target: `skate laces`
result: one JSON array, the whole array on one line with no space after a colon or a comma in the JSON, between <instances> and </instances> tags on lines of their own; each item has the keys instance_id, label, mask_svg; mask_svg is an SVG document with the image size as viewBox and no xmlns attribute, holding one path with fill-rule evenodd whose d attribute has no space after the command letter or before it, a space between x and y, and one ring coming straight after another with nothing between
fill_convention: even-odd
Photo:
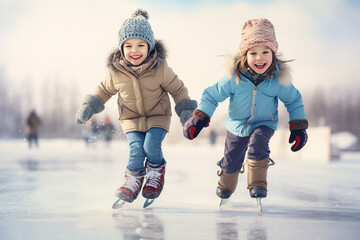
<instances>
[{"instance_id":1,"label":"skate laces","mask_svg":"<svg viewBox=\"0 0 360 240\"><path fill-rule=\"evenodd\" d=\"M147 174L147 180L146 185L149 186L156 188L160 185L160 181L162 174L161 172L154 170L150 170Z\"/></svg>"},{"instance_id":2,"label":"skate laces","mask_svg":"<svg viewBox=\"0 0 360 240\"><path fill-rule=\"evenodd\" d=\"M127 175L126 181L125 182L123 186L122 187L126 188L133 192L134 193L138 192L141 187L142 183L139 179L139 178L136 177L131 175Z\"/></svg>"}]
</instances>

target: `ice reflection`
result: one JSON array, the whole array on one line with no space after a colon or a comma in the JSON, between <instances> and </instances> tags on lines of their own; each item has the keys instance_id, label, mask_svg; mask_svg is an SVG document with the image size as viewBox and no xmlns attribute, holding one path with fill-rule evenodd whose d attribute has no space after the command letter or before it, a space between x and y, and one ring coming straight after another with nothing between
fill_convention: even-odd
<instances>
[{"instance_id":1,"label":"ice reflection","mask_svg":"<svg viewBox=\"0 0 360 240\"><path fill-rule=\"evenodd\" d=\"M24 159L21 163L25 169L29 170L30 171L35 171L39 170L39 162L36 160L29 158L25 159Z\"/></svg>"},{"instance_id":2,"label":"ice reflection","mask_svg":"<svg viewBox=\"0 0 360 240\"><path fill-rule=\"evenodd\" d=\"M257 223L250 227L249 228L247 236L247 240L267 240L267 235L266 228L262 226L262 224Z\"/></svg>"},{"instance_id":3,"label":"ice reflection","mask_svg":"<svg viewBox=\"0 0 360 240\"><path fill-rule=\"evenodd\" d=\"M218 219L216 224L217 228L217 240L228 240L241 239L245 239L244 237L245 235L247 240L267 240L267 234L266 229L262 223L262 215L258 215L258 217L239 215L227 212L228 213L223 213L219 214Z\"/></svg>"},{"instance_id":4,"label":"ice reflection","mask_svg":"<svg viewBox=\"0 0 360 240\"><path fill-rule=\"evenodd\" d=\"M219 220L218 220L216 224L217 226L217 239L220 240L228 240L239 239L238 234L238 226L237 221L234 216L224 214L220 214Z\"/></svg>"},{"instance_id":5,"label":"ice reflection","mask_svg":"<svg viewBox=\"0 0 360 240\"><path fill-rule=\"evenodd\" d=\"M138 212L124 211L120 211L122 212L117 212L112 215L116 222L116 226L123 234L123 240L139 240L154 239L161 240L165 239L164 234L164 228L162 220L158 216L152 212L144 211Z\"/></svg>"}]
</instances>

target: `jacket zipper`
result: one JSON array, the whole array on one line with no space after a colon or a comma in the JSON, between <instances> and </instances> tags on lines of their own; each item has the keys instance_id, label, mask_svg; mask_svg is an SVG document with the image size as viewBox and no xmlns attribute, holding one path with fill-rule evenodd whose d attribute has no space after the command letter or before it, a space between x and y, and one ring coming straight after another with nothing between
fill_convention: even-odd
<instances>
[{"instance_id":1,"label":"jacket zipper","mask_svg":"<svg viewBox=\"0 0 360 240\"><path fill-rule=\"evenodd\" d=\"M257 87L256 85L253 91L253 96L251 110L251 115L249 119L247 121L247 134L249 137L249 132L250 126L249 122L253 117L253 111L254 107L255 97L257 91Z\"/></svg>"}]
</instances>

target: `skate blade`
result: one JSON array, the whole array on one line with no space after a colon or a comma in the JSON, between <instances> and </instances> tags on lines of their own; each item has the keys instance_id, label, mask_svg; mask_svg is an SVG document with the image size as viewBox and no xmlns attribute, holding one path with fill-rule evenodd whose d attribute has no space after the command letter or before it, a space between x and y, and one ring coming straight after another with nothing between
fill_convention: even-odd
<instances>
[{"instance_id":1,"label":"skate blade","mask_svg":"<svg viewBox=\"0 0 360 240\"><path fill-rule=\"evenodd\" d=\"M143 208L145 208L151 205L155 200L156 199L146 199L145 204L144 202Z\"/></svg>"},{"instance_id":2,"label":"skate blade","mask_svg":"<svg viewBox=\"0 0 360 240\"><path fill-rule=\"evenodd\" d=\"M112 206L113 209L117 209L123 207L126 202L125 201L121 199L117 199Z\"/></svg>"},{"instance_id":3,"label":"skate blade","mask_svg":"<svg viewBox=\"0 0 360 240\"><path fill-rule=\"evenodd\" d=\"M262 201L261 203L262 198L257 198L256 197L257 207L259 211L259 213L262 213Z\"/></svg>"},{"instance_id":4,"label":"skate blade","mask_svg":"<svg viewBox=\"0 0 360 240\"><path fill-rule=\"evenodd\" d=\"M226 204L227 203L229 199L221 199L219 206L222 206Z\"/></svg>"}]
</instances>

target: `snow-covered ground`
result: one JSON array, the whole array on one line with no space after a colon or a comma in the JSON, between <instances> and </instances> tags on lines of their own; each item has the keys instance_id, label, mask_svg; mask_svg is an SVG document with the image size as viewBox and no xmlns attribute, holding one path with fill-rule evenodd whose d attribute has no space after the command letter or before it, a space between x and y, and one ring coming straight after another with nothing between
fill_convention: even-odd
<instances>
[{"instance_id":1,"label":"snow-covered ground","mask_svg":"<svg viewBox=\"0 0 360 240\"><path fill-rule=\"evenodd\" d=\"M28 150L26 142L17 140L0 141L0 240L29 239L33 240L64 239L70 240L95 239L233 239L337 239L360 239L360 153L345 153L340 160L327 163L321 163L283 159L274 159L277 165L270 167L268 177L269 189L268 198L263 200L263 214L257 212L254 199L250 199L246 185L246 174L240 176L238 188L226 206L219 207L219 200L215 193L218 178L216 162L221 159L223 152L223 143L213 146L203 143L190 142L179 145L164 143L164 151L167 162L166 183L161 197L148 209L141 208L144 200L141 196L133 203L126 205L122 209L114 210L110 207L116 199L113 194L116 188L122 184L128 155L127 141L114 141L109 148L102 141L92 147L86 147L83 141L55 140L40 139L40 148Z\"/></svg>"}]
</instances>

